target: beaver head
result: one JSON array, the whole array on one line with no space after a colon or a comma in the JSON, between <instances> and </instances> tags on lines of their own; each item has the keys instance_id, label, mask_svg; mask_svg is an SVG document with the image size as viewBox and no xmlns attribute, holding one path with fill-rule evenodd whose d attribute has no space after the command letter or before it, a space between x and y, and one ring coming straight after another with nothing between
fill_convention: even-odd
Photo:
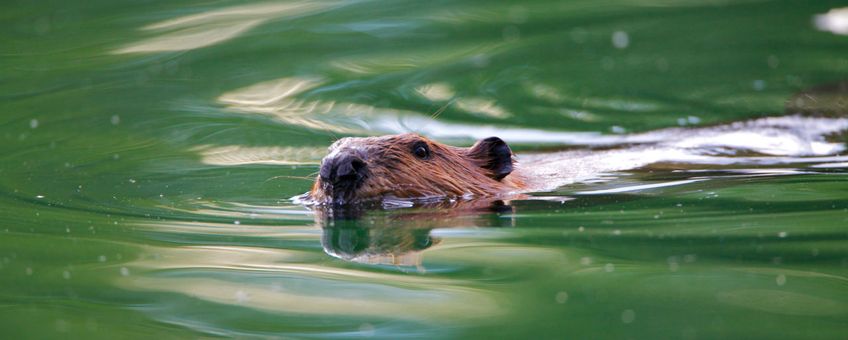
<instances>
[{"instance_id":1,"label":"beaver head","mask_svg":"<svg viewBox=\"0 0 848 340\"><path fill-rule=\"evenodd\" d=\"M487 196L511 192L521 186L521 182L509 175L513 170L514 162L512 152L506 143L497 137L486 138L467 148L448 146L414 134L403 134L379 137L357 138L342 138L329 147L329 153L322 161L319 175L308 196L317 203L338 205L389 198L431 198L456 197L468 195Z\"/></svg>"}]
</instances>

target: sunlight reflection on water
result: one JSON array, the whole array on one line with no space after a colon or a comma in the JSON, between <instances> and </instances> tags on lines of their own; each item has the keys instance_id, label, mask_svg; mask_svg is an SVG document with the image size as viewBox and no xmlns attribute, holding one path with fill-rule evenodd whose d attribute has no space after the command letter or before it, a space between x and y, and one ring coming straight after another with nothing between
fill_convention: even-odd
<instances>
[{"instance_id":1,"label":"sunlight reflection on water","mask_svg":"<svg viewBox=\"0 0 848 340\"><path fill-rule=\"evenodd\" d=\"M141 30L165 32L158 36L134 43L114 51L115 54L136 53L145 53L190 50L214 45L234 38L267 21L281 18L290 17L313 13L330 8L337 3L329 1L301 1L285 3L267 3L236 6L176 18L145 26Z\"/></svg>"}]
</instances>

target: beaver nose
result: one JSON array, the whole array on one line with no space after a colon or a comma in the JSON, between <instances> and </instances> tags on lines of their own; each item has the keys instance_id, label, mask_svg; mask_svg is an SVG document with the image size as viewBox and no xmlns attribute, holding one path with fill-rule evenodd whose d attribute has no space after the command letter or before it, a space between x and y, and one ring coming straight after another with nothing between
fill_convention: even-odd
<instances>
[{"instance_id":1,"label":"beaver nose","mask_svg":"<svg viewBox=\"0 0 848 340\"><path fill-rule=\"evenodd\" d=\"M366 164L364 160L356 155L347 153L343 153L329 159L325 159L322 163L320 171L320 177L325 181L332 183L348 183L355 182L363 178L365 174Z\"/></svg>"}]
</instances>

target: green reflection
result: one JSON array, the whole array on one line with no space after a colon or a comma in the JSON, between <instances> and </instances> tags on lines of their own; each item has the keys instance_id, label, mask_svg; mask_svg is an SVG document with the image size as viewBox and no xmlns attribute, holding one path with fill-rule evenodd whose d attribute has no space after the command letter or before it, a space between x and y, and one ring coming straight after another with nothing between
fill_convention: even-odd
<instances>
[{"instance_id":1,"label":"green reflection","mask_svg":"<svg viewBox=\"0 0 848 340\"><path fill-rule=\"evenodd\" d=\"M508 201L497 211L442 207L364 211L353 219L333 219L287 200L308 190L325 147L340 136L384 133L401 129L421 131L458 143L471 142L468 131L524 131L553 133L562 140L509 142L520 153L560 151L595 139L674 127L689 128L780 114L845 117L848 37L822 25L819 16L846 5L840 1L636 1L490 2L488 1L219 2L7 1L0 5L0 217L0 329L4 338L195 338L199 337L338 338L350 337L413 338L843 338L848 330L847 190L845 158L789 159L771 165L758 154L736 154L754 161L728 164L658 164L605 174L604 181L576 183L532 198ZM845 145L845 132L826 136L827 145Z\"/></svg>"}]
</instances>

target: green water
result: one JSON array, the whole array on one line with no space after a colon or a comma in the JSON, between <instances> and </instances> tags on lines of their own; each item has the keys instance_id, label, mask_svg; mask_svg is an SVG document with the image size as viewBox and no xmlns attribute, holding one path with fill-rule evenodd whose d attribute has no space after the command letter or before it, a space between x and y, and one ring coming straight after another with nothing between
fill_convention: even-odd
<instances>
[{"instance_id":1,"label":"green water","mask_svg":"<svg viewBox=\"0 0 848 340\"><path fill-rule=\"evenodd\" d=\"M219 1L7 1L0 5L0 240L0 338L314 338L791 338L844 339L848 331L848 167L838 155L824 167L800 160L773 165L662 165L606 174L605 181L590 181L539 194L560 200L516 200L478 209L427 207L366 211L356 218L329 221L289 199L308 190L325 148L337 137L398 132L404 128L437 137L438 127L460 131L439 140L468 146L474 126L552 132L587 132L566 143L506 138L516 152L588 148L590 138L680 126L693 127L787 114L845 116L845 97L827 87L848 77L848 37L815 28L813 16L846 5L841 1L583 0L556 2L413 1L283 2ZM602 190L693 179L685 184L622 192ZM425 118L442 109L428 126L403 123L410 117ZM830 142L845 146L845 133L828 136Z\"/></svg>"}]
</instances>

